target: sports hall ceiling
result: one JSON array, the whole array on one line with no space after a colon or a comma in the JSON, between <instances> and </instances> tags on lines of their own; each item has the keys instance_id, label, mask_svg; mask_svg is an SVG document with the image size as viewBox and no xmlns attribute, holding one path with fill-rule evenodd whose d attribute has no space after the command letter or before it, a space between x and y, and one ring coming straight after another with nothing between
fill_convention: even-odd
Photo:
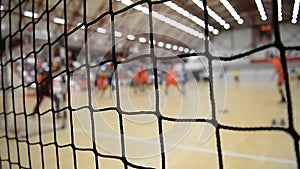
<instances>
[{"instance_id":1,"label":"sports hall ceiling","mask_svg":"<svg viewBox=\"0 0 300 169\"><path fill-rule=\"evenodd\" d=\"M30 32L33 28L32 24L26 25L32 21L32 10L36 15L34 29L38 32L36 36L47 37L47 19L50 23L49 28L52 36L58 36L64 32L64 17L67 16L67 32L75 30L78 25L84 23L84 17L86 12L86 21L89 25L89 32L106 34L104 28L111 29L110 25L111 19L110 15L100 16L105 12L109 11L109 0L86 0L86 6L83 0L68 0L64 1L60 0L1 0L2 32L2 38L8 33L11 26L12 32L18 29L20 21L19 13L22 11L22 25L25 26L24 32ZM159 41L170 41L170 37L177 37L171 40L173 44L181 45L181 41L191 43L198 41L204 31L203 27L199 26L204 18L204 12L201 6L204 0L172 0L167 3L158 5L153 5L153 11L160 14L153 17L153 29L155 33L161 34ZM211 37L217 36L223 32L241 28L262 25L271 23L273 10L272 4L272 0L207 0L208 10L209 14L208 21L211 27L209 32ZM149 29L149 15L141 12L148 9L149 5L145 1L134 9L130 9L115 16L115 30L122 33L120 37L116 34L117 38L123 38L128 35L146 34ZM291 23L295 0L278 0L282 10L282 20L279 22L286 22ZM112 5L115 12L123 9L130 5L141 0L113 0ZM74 45L79 44L84 39L84 35L83 31L77 31L69 36L74 41L69 43ZM266 16L259 15L264 11L259 12L257 4L262 3L262 8L265 12ZM9 18L7 13L9 13L9 5L12 10L11 12L12 20L10 27L9 24ZM50 11L49 16L43 12L47 9L47 5ZM168 18L170 21L164 21L161 17ZM186 26L182 29L173 25ZM64 13L64 2L66 5L66 13ZM218 22L213 16L219 18ZM30 11L26 15L24 11ZM20 9L19 1L22 4ZM230 8L235 10L230 12ZM237 16L232 16L236 12ZM190 33L196 30L196 33Z\"/></svg>"}]
</instances>

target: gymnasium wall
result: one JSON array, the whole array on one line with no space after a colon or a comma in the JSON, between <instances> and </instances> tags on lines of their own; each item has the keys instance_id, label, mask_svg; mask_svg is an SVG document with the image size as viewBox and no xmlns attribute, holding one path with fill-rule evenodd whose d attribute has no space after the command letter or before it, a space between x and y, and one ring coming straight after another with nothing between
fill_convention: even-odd
<instances>
[{"instance_id":1,"label":"gymnasium wall","mask_svg":"<svg viewBox=\"0 0 300 169\"><path fill-rule=\"evenodd\" d=\"M217 36L213 39L212 43L215 49L217 49L218 55L223 56L230 56L248 51L264 44L259 42L259 37L257 36L256 27L250 28L244 28L233 30L223 31ZM269 48L269 49L259 52L247 57L230 62L222 63L223 66L226 70L227 77L232 80L234 70L235 71L239 71L244 80L263 80L270 77L273 73L273 69L270 63L266 62L265 58L267 53L272 53L279 56L279 51L274 48ZM300 44L300 33L299 35L300 26L299 24L295 25L288 23L282 23L280 26L281 32L281 39L285 46L295 46ZM288 68L291 76L294 76L293 72L296 68L300 66L300 51L287 51L286 55L288 58ZM272 37L271 44L273 41L274 37ZM289 58L296 58L297 59L291 59Z\"/></svg>"},{"instance_id":2,"label":"gymnasium wall","mask_svg":"<svg viewBox=\"0 0 300 169\"><path fill-rule=\"evenodd\" d=\"M260 42L257 33L256 27L251 27L253 28L243 28L234 30L224 31L223 31L218 35L213 38L212 42L215 48L217 48L219 55L223 55L228 56L243 52L244 51L250 50L265 44L261 43ZM299 45L300 43L300 36L299 32L300 28L300 24L295 25L290 23L283 23L280 25L282 42L287 46L292 46ZM250 57L257 58L263 58L265 53L259 53L255 54ZM288 54L295 56L300 56L300 53L294 52L289 52ZM277 55L278 51L271 49L267 50ZM274 39L274 37L271 38Z\"/></svg>"}]
</instances>

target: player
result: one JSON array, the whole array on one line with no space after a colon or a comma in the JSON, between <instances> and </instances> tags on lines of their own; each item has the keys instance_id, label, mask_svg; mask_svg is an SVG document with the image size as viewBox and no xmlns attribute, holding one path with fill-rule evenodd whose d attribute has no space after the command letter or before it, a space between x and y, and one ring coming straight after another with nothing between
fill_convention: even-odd
<instances>
[{"instance_id":1,"label":"player","mask_svg":"<svg viewBox=\"0 0 300 169\"><path fill-rule=\"evenodd\" d=\"M60 95L63 101L63 104L67 103L66 102L66 83L65 76L59 76L54 79L53 80L53 93L55 98L59 98ZM64 63L63 59L59 58L61 57L57 57L52 60L52 72L53 74L60 73L62 69L62 63ZM61 112L58 112L56 117L59 118L61 118ZM66 111L63 112L63 117L66 118ZM60 104L59 102L58 104Z\"/></svg>"},{"instance_id":2,"label":"player","mask_svg":"<svg viewBox=\"0 0 300 169\"><path fill-rule=\"evenodd\" d=\"M188 82L189 79L188 74L189 73L184 64L183 63L182 74L182 78L181 82L182 88L181 86L182 90L182 91L183 96L186 92L186 87L185 87L187 82Z\"/></svg>"},{"instance_id":3,"label":"player","mask_svg":"<svg viewBox=\"0 0 300 169\"><path fill-rule=\"evenodd\" d=\"M169 86L173 85L176 86L176 87L180 93L180 89L176 79L176 76L177 72L171 68L172 69L167 70L166 75L166 86L165 91L166 95L168 94L168 90Z\"/></svg>"},{"instance_id":4,"label":"player","mask_svg":"<svg viewBox=\"0 0 300 169\"><path fill-rule=\"evenodd\" d=\"M134 92L137 93L137 89L139 89L141 91L145 91L145 89L148 83L148 74L147 69L143 68L138 68L136 71L136 73L133 80L134 84Z\"/></svg>"},{"instance_id":5,"label":"player","mask_svg":"<svg viewBox=\"0 0 300 169\"><path fill-rule=\"evenodd\" d=\"M238 70L235 70L234 73L234 78L235 82L239 82L239 79L240 75Z\"/></svg>"},{"instance_id":6,"label":"player","mask_svg":"<svg viewBox=\"0 0 300 169\"><path fill-rule=\"evenodd\" d=\"M111 90L114 91L115 87L113 82L114 68L113 64L109 64L111 65L108 65L108 71L107 75L108 81L109 86L111 86Z\"/></svg>"},{"instance_id":7,"label":"player","mask_svg":"<svg viewBox=\"0 0 300 169\"><path fill-rule=\"evenodd\" d=\"M39 100L38 101L34 109L34 112L30 115L34 115L38 113L38 111L39 107L45 96L51 98L51 81L49 76L49 72L45 70L42 68L40 68L39 71L40 75L38 77L38 91L37 95ZM53 94L53 99L55 103L56 107L56 110L59 110L59 105L60 99L57 97L58 96Z\"/></svg>"},{"instance_id":8,"label":"player","mask_svg":"<svg viewBox=\"0 0 300 169\"><path fill-rule=\"evenodd\" d=\"M299 86L300 80L300 65L298 66L296 72L297 70L297 83L296 88L300 87Z\"/></svg>"},{"instance_id":9,"label":"player","mask_svg":"<svg viewBox=\"0 0 300 169\"><path fill-rule=\"evenodd\" d=\"M272 64L275 70L275 72L277 76L277 84L281 98L280 103L285 103L286 101L282 87L283 87L285 79L284 78L283 69L280 61L279 58L275 58L272 54L267 57L268 61Z\"/></svg>"},{"instance_id":10,"label":"player","mask_svg":"<svg viewBox=\"0 0 300 169\"><path fill-rule=\"evenodd\" d=\"M101 98L103 98L105 90L106 90L109 84L108 79L105 72L102 72L96 76L96 82L98 90L98 91L102 91L101 94Z\"/></svg>"}]
</instances>

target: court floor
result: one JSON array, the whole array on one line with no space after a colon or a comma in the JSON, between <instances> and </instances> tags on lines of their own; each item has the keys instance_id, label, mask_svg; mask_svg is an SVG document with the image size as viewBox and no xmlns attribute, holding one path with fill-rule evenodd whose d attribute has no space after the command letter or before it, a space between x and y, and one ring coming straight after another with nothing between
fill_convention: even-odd
<instances>
[{"instance_id":1,"label":"court floor","mask_svg":"<svg viewBox=\"0 0 300 169\"><path fill-rule=\"evenodd\" d=\"M107 107L114 107L119 104L122 110L127 114L122 116L125 142L125 153L129 162L138 165L157 168L161 168L161 160L158 121L153 114L131 115L137 110L153 111L157 108L155 102L155 93L151 88L135 93L131 87L120 87L120 101L107 91L103 97L92 90L90 95L85 91L72 90L71 94L73 111L71 122L69 112L65 129L60 129L63 119L55 119L51 111L47 112L51 103L49 99L44 100L40 110L45 113L40 116L28 117L28 139L30 146L25 142L21 142L17 145L14 139L7 141L4 137L0 138L1 152L1 159L8 159L8 151L10 152L9 159L13 162L18 162L25 167L30 165L34 168L57 168L57 163L63 169L74 168L74 163L79 168L95 168L97 162L101 168L123 168L122 162L117 159L95 157L92 151L94 138L97 152L104 155L120 156L122 154L121 147L119 114L113 110L97 111ZM287 127L288 123L286 108L286 104L278 104L280 98L274 81L267 80L252 80L236 82L229 80L223 85L215 83L216 115L221 124L230 126L247 127L263 127L270 126ZM221 130L221 143L224 169L253 169L258 168L281 169L293 169L297 168L292 136L282 131L239 131ZM218 159L214 127L208 123L196 122L174 122L163 120L162 124L165 150L166 168L202 168L213 169L218 168ZM186 94L182 94L173 87L169 89L168 95L161 91L159 108L164 117L177 118L211 118L211 106L208 82L187 83ZM294 123L296 130L300 133L300 87L296 87L296 80L290 80L293 108ZM35 103L35 97L28 97L26 103L26 111L31 112ZM24 115L19 115L16 119L12 117L12 121L16 120L25 134ZM91 117L94 118L94 135L92 134ZM2 168L9 168L8 162L2 162ZM20 134L19 140L26 140L26 135ZM14 132L7 131L9 137L15 137ZM68 146L64 146L73 144L77 151ZM5 135L5 131L1 129L1 136ZM55 124L58 129L53 132ZM2 116L1 124L5 123ZM11 168L18 168L16 164ZM93 116L90 111L94 109Z\"/></svg>"}]
</instances>

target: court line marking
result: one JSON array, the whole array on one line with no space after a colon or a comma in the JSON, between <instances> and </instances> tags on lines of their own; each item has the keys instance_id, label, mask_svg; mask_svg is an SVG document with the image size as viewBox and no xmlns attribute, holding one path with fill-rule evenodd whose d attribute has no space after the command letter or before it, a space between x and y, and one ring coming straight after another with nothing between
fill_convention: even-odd
<instances>
[{"instance_id":1,"label":"court line marking","mask_svg":"<svg viewBox=\"0 0 300 169\"><path fill-rule=\"evenodd\" d=\"M276 163L280 163L293 165L297 165L296 161L294 160L283 159L279 158L254 155L249 154L241 153L226 151L222 151L222 154L225 156L235 157L249 159L254 160L267 161ZM184 145L177 145L175 146L171 144L165 144L165 146L169 147L178 148L184 150L194 151L198 152L202 152L212 154L218 154L216 150L207 148L202 148ZM139 143L155 145L159 146L158 142L151 141L147 140L131 138L126 136L126 140L134 141ZM112 134L100 132L99 132L94 133L98 136L115 139L120 139L119 135ZM88 131L83 130L85 129L77 128L76 127L72 130L78 133L82 133L88 136L87 132L91 133L93 131L86 130ZM52 124L43 122L42 125L44 125L47 127L52 127ZM31 124L35 121L33 120L29 120L29 123ZM64 128L67 129L71 129L68 127Z\"/></svg>"},{"instance_id":2,"label":"court line marking","mask_svg":"<svg viewBox=\"0 0 300 169\"><path fill-rule=\"evenodd\" d=\"M291 160L278 158L261 156L248 154L234 152L226 151L222 151L222 154L226 156L227 156L250 159L255 160L266 161L278 163L282 163L286 164L297 165L296 161L295 160ZM174 147L174 145L170 144L165 144L165 146L182 149L182 150L186 150L193 151L202 152L212 154L218 154L216 150L212 149L195 147L191 146L183 145L177 145ZM137 142L146 144L150 144L159 146L160 145L156 142L151 141L147 140L130 138L127 137L126 140L129 140ZM119 135L109 134L108 133L96 132L97 137L98 136L102 136L108 138L119 139ZM79 133L83 133L87 135L88 135L84 130L77 128L75 128L74 131ZM91 134L91 131L87 131L90 132Z\"/></svg>"}]
</instances>

